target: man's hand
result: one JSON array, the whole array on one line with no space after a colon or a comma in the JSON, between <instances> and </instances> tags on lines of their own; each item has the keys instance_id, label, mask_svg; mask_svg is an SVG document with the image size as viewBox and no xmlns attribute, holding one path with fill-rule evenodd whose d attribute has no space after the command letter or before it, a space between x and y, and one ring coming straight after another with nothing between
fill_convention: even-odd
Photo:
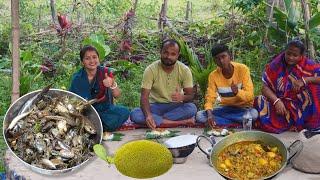
<instances>
[{"instance_id":1,"label":"man's hand","mask_svg":"<svg viewBox=\"0 0 320 180\"><path fill-rule=\"evenodd\" d=\"M302 79L298 80L297 80L292 76L290 75L288 76L291 82L292 82L293 90L295 92L301 91L299 90L306 84L304 84Z\"/></svg>"},{"instance_id":2,"label":"man's hand","mask_svg":"<svg viewBox=\"0 0 320 180\"><path fill-rule=\"evenodd\" d=\"M147 126L153 130L156 128L156 124L152 116L152 115L146 117L146 122Z\"/></svg>"},{"instance_id":3,"label":"man's hand","mask_svg":"<svg viewBox=\"0 0 320 180\"><path fill-rule=\"evenodd\" d=\"M184 95L182 94L180 89L179 86L177 86L175 91L171 96L173 102L183 102L184 98Z\"/></svg>"},{"instance_id":4,"label":"man's hand","mask_svg":"<svg viewBox=\"0 0 320 180\"><path fill-rule=\"evenodd\" d=\"M108 88L109 87L113 86L114 80L114 78L110 77L106 72L105 77L105 79L103 81L104 86Z\"/></svg>"},{"instance_id":5,"label":"man's hand","mask_svg":"<svg viewBox=\"0 0 320 180\"><path fill-rule=\"evenodd\" d=\"M231 89L234 94L237 95L238 91L238 86L235 84L234 84L233 80L231 84Z\"/></svg>"},{"instance_id":6,"label":"man's hand","mask_svg":"<svg viewBox=\"0 0 320 180\"><path fill-rule=\"evenodd\" d=\"M207 121L209 126L213 129L215 128L216 124L213 116L211 110L207 110L206 113L207 111L207 117L208 117Z\"/></svg>"}]
</instances>

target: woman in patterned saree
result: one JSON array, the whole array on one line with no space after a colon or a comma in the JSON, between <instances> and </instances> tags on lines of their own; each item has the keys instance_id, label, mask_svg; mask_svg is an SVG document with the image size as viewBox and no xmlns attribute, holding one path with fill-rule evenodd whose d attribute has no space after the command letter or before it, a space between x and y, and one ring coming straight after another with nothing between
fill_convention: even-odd
<instances>
[{"instance_id":1,"label":"woman in patterned saree","mask_svg":"<svg viewBox=\"0 0 320 180\"><path fill-rule=\"evenodd\" d=\"M292 40L287 45L285 51L275 57L271 62L266 65L262 80L263 80L262 95L255 98L254 106L259 111L259 116L256 122L256 127L265 131L275 133L279 133L290 130L314 129L318 128L320 125L320 103L319 99L320 95L320 64L316 63L304 56L305 48L303 44L300 40Z\"/></svg>"}]
</instances>

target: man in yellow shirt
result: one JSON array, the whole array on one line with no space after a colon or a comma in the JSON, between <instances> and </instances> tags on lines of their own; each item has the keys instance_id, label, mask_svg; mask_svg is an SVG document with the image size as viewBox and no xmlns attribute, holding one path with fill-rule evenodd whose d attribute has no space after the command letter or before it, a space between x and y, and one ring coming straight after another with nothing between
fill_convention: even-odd
<instances>
[{"instance_id":1,"label":"man in yellow shirt","mask_svg":"<svg viewBox=\"0 0 320 180\"><path fill-rule=\"evenodd\" d=\"M189 68L178 60L180 49L179 44L174 40L170 39L163 42L161 48L161 60L154 62L145 69L141 87L141 95L140 104L141 108L136 108L132 110L130 117L133 122L140 124L146 124L149 128L153 129L160 125L163 127L175 127L181 125L195 124L194 116L196 115L197 109L195 105L191 102L194 96L192 74Z\"/></svg>"},{"instance_id":2,"label":"man in yellow shirt","mask_svg":"<svg viewBox=\"0 0 320 180\"><path fill-rule=\"evenodd\" d=\"M198 112L196 117L197 121L203 123L208 122L209 126L213 128L217 125L220 126L240 126L242 123L244 115L248 115L252 120L256 119L258 114L256 110L252 108L254 97L252 80L251 80L249 68L243 64L231 61L230 53L226 45L217 45L212 48L211 52L216 64L217 64L218 68L211 72L208 79L208 85L204 108L205 110ZM213 108L213 104L215 104L219 95L221 100L219 106Z\"/></svg>"}]
</instances>

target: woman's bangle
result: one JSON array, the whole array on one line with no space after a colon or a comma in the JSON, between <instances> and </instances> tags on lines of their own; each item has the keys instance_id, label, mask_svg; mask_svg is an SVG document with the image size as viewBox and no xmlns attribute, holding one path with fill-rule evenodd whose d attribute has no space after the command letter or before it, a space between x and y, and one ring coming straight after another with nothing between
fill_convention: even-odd
<instances>
[{"instance_id":1,"label":"woman's bangle","mask_svg":"<svg viewBox=\"0 0 320 180\"><path fill-rule=\"evenodd\" d=\"M304 84L305 87L307 84L306 79L305 81L304 77L302 77L302 80Z\"/></svg>"},{"instance_id":2,"label":"woman's bangle","mask_svg":"<svg viewBox=\"0 0 320 180\"><path fill-rule=\"evenodd\" d=\"M118 83L114 82L113 86L112 86L109 88L113 90L117 88L117 84Z\"/></svg>"},{"instance_id":3,"label":"woman's bangle","mask_svg":"<svg viewBox=\"0 0 320 180\"><path fill-rule=\"evenodd\" d=\"M273 106L276 106L274 105L282 99L278 98L273 102Z\"/></svg>"}]
</instances>

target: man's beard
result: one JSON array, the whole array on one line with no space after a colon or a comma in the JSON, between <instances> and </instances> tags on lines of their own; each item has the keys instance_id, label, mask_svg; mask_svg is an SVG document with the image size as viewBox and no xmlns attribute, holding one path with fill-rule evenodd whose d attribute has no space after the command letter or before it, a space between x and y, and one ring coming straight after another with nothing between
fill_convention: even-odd
<instances>
[{"instance_id":1,"label":"man's beard","mask_svg":"<svg viewBox=\"0 0 320 180\"><path fill-rule=\"evenodd\" d=\"M175 65L175 64L177 61L172 62L164 60L161 60L162 64L166 66L171 66Z\"/></svg>"}]
</instances>

